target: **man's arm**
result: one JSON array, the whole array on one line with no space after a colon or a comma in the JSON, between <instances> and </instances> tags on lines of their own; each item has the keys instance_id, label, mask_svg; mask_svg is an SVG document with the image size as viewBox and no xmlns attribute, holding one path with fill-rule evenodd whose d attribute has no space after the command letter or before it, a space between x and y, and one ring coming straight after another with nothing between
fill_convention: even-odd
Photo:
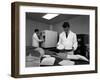
<instances>
[{"instance_id":1,"label":"man's arm","mask_svg":"<svg viewBox=\"0 0 100 80\"><path fill-rule=\"evenodd\" d=\"M75 51L77 49L78 45L76 34L73 36L73 50Z\"/></svg>"},{"instance_id":2,"label":"man's arm","mask_svg":"<svg viewBox=\"0 0 100 80\"><path fill-rule=\"evenodd\" d=\"M36 34L35 35L34 33L33 38L39 42L42 42L44 40L40 40Z\"/></svg>"},{"instance_id":3,"label":"man's arm","mask_svg":"<svg viewBox=\"0 0 100 80\"><path fill-rule=\"evenodd\" d=\"M61 44L61 36L59 34L59 40L57 44L57 46Z\"/></svg>"},{"instance_id":4,"label":"man's arm","mask_svg":"<svg viewBox=\"0 0 100 80\"><path fill-rule=\"evenodd\" d=\"M59 40L57 44L57 49L61 50L65 48L64 47L62 43L62 38L60 34L59 39Z\"/></svg>"}]
</instances>

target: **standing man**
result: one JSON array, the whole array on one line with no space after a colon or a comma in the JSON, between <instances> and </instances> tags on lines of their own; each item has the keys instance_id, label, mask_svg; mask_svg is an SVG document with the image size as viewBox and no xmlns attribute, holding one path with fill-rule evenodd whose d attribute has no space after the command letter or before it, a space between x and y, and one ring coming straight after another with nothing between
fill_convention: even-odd
<instances>
[{"instance_id":1,"label":"standing man","mask_svg":"<svg viewBox=\"0 0 100 80\"><path fill-rule=\"evenodd\" d=\"M82 60L88 61L88 59L87 58L83 56L78 54L74 55L74 51L77 49L78 45L76 34L70 30L70 26L68 22L64 22L62 26L64 31L60 34L59 39L59 41L57 45L57 49L61 52L58 54L57 53L58 56L64 59L69 59Z\"/></svg>"},{"instance_id":2,"label":"standing man","mask_svg":"<svg viewBox=\"0 0 100 80\"><path fill-rule=\"evenodd\" d=\"M41 47L40 49L39 43L44 41L40 39L39 38L39 29L35 29L32 37L32 45L35 49L37 51L41 54L39 55L42 56L44 55L44 51Z\"/></svg>"},{"instance_id":3,"label":"standing man","mask_svg":"<svg viewBox=\"0 0 100 80\"><path fill-rule=\"evenodd\" d=\"M64 22L62 26L64 31L59 35L59 41L57 45L57 49L58 49L65 53L67 57L67 54L72 55L73 55L75 50L76 50L78 45L77 40L76 34L70 30L70 24L68 22Z\"/></svg>"},{"instance_id":4,"label":"standing man","mask_svg":"<svg viewBox=\"0 0 100 80\"><path fill-rule=\"evenodd\" d=\"M39 42L42 42L44 40L40 40L39 37L39 29L35 29L32 37L32 46L35 47L39 47Z\"/></svg>"}]
</instances>

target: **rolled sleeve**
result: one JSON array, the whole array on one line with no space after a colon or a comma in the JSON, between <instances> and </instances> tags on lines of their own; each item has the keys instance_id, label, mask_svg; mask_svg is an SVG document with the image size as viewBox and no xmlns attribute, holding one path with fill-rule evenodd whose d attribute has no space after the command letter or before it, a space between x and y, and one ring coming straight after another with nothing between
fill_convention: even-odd
<instances>
[{"instance_id":1,"label":"rolled sleeve","mask_svg":"<svg viewBox=\"0 0 100 80\"><path fill-rule=\"evenodd\" d=\"M41 41L35 33L33 36L33 38L39 42L43 41L42 40Z\"/></svg>"},{"instance_id":2,"label":"rolled sleeve","mask_svg":"<svg viewBox=\"0 0 100 80\"><path fill-rule=\"evenodd\" d=\"M64 49L64 45L62 43L62 39L60 34L59 39L59 40L57 44L57 49Z\"/></svg>"},{"instance_id":3,"label":"rolled sleeve","mask_svg":"<svg viewBox=\"0 0 100 80\"><path fill-rule=\"evenodd\" d=\"M73 49L76 50L78 46L77 38L76 33L73 38Z\"/></svg>"}]
</instances>

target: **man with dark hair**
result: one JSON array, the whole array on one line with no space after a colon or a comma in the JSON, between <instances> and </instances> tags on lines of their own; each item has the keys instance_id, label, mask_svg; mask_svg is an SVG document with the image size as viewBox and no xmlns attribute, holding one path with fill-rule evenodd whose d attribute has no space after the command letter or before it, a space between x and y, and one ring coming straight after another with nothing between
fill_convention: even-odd
<instances>
[{"instance_id":1,"label":"man with dark hair","mask_svg":"<svg viewBox=\"0 0 100 80\"><path fill-rule=\"evenodd\" d=\"M35 29L34 32L39 32L39 29Z\"/></svg>"},{"instance_id":2,"label":"man with dark hair","mask_svg":"<svg viewBox=\"0 0 100 80\"><path fill-rule=\"evenodd\" d=\"M36 51L40 52L41 56L45 55L44 54L44 51L41 47L40 49L39 42L43 42L43 40L39 39L39 29L35 29L32 37L32 45L35 49Z\"/></svg>"},{"instance_id":3,"label":"man with dark hair","mask_svg":"<svg viewBox=\"0 0 100 80\"><path fill-rule=\"evenodd\" d=\"M59 54L56 54L59 56L63 58L64 59L75 59L75 60L79 59L83 60L88 61L88 59L81 55L76 54L78 55L74 55L74 51L77 49L78 45L76 34L70 30L70 24L68 22L64 22L62 26L64 31L59 35L59 40L57 46L58 51L59 49Z\"/></svg>"},{"instance_id":4,"label":"man with dark hair","mask_svg":"<svg viewBox=\"0 0 100 80\"><path fill-rule=\"evenodd\" d=\"M35 29L32 37L32 46L35 47L39 47L39 42L42 42L44 40L40 40L38 36L39 34L39 29Z\"/></svg>"},{"instance_id":5,"label":"man with dark hair","mask_svg":"<svg viewBox=\"0 0 100 80\"><path fill-rule=\"evenodd\" d=\"M60 34L59 39L59 41L57 47L59 49L67 51L68 54L73 54L74 50L78 49L77 48L77 41L76 34L74 33L70 30L70 26L68 22L64 22L62 26L64 31Z\"/></svg>"},{"instance_id":6,"label":"man with dark hair","mask_svg":"<svg viewBox=\"0 0 100 80\"><path fill-rule=\"evenodd\" d=\"M62 27L64 28L69 27L70 27L69 23L68 22L64 22Z\"/></svg>"}]
</instances>

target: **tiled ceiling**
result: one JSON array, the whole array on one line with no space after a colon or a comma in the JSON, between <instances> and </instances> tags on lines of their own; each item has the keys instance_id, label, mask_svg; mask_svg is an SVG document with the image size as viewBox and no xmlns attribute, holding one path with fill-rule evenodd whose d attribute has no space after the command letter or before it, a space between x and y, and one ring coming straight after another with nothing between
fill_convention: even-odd
<instances>
[{"instance_id":1,"label":"tiled ceiling","mask_svg":"<svg viewBox=\"0 0 100 80\"><path fill-rule=\"evenodd\" d=\"M50 20L48 20L41 17L43 16L47 13L26 13L26 19L29 18L27 19L32 19L32 20L44 23L49 24L53 24L58 23L62 21L71 19L76 17L80 15L76 15L66 14L61 14L58 16Z\"/></svg>"}]
</instances>

